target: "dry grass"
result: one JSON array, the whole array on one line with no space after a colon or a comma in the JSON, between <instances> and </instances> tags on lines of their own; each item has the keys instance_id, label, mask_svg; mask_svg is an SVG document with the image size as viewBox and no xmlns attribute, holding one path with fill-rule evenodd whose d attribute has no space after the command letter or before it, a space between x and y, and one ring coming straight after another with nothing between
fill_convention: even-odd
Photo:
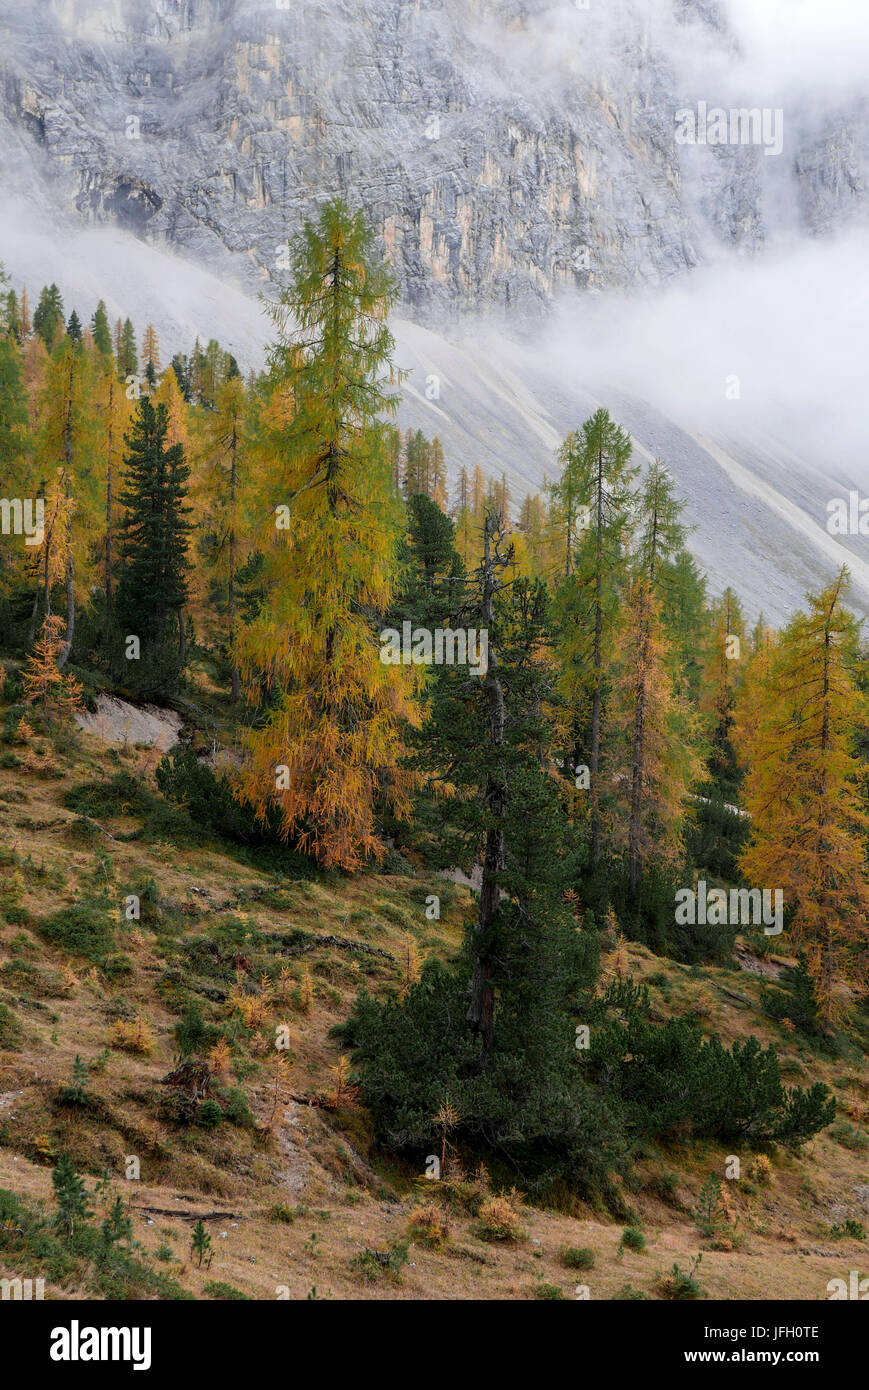
<instances>
[{"instance_id":1,"label":"dry grass","mask_svg":"<svg viewBox=\"0 0 869 1390\"><path fill-rule=\"evenodd\" d=\"M742 1178L727 1183L728 1229L739 1233L733 1249L711 1249L692 1219L700 1188L710 1172L724 1173L729 1152L719 1146L659 1145L636 1161L624 1195L648 1241L643 1254L619 1247L623 1225L576 1203L571 1214L518 1204L515 1195L480 1192L472 1209L419 1194L414 1174L394 1165L377 1167L367 1118L354 1099L331 1027L344 1018L362 980L373 991L401 988L417 955L453 953L470 899L463 888L451 888L438 923L426 920L418 879L379 875L346 879L278 882L224 854L183 845L162 846L116 838L139 824L130 814L107 818L83 841L71 830L78 818L62 806L65 789L107 774L105 749L90 735L80 737L80 752L44 778L17 768L0 769L4 902L30 918L0 927L0 967L13 961L33 970L0 977L0 1000L12 1006L24 1033L17 1050L0 1054L0 1186L51 1205L51 1165L62 1147L92 1180L106 1166L134 1208L134 1234L163 1270L199 1296L208 1279L228 1282L255 1298L307 1297L402 1299L530 1299L541 1280L574 1297L576 1283L588 1284L592 1298L615 1298L626 1283L655 1299L673 1263L685 1270L703 1249L698 1279L711 1299L825 1299L828 1280L869 1267L869 1247L849 1237L831 1239L830 1226L869 1215L866 1151L837 1142L827 1130L800 1155L740 1153ZM650 987L656 1011L698 1014L704 1030L728 1043L753 1033L778 1047L802 1085L819 1078L834 1087L849 1123L862 1133L869 1091L864 1067L815 1054L760 1011L761 977L712 967L698 975L637 945L620 940L610 966L641 979L665 977L669 988ZM212 1042L207 1055L214 1088L245 1090L255 1124L179 1129L157 1109L179 1047L175 1032L182 999L194 995L212 1027L235 1019L265 1044L261 1055L249 1040ZM106 885L119 904L149 877L154 879L172 920L116 925L116 951L128 959L115 976L45 944L29 923ZM384 956L317 946L299 956L277 954L264 980L261 962L240 960L225 983L206 974L209 957L178 954L181 947L207 943L233 918L258 931L334 935L388 953ZM385 1249L409 1233L414 1242L400 1278L368 1286L353 1273L352 1261L366 1248ZM190 1222L176 1216L145 1217L145 1207L234 1213L209 1223L215 1254L210 1272L190 1260ZM90 1067L88 1089L100 1104L95 1112L56 1105L78 1053ZM285 1072L275 1080L273 1029L293 1019ZM566 1270L560 1254L568 1246L593 1251L594 1267L580 1274ZM153 780L154 754L133 751L118 764ZM333 1111L297 1103L289 1093L333 1098ZM140 1159L141 1180L125 1181L125 1159L132 1154ZM70 1287L50 1290L53 1297L76 1296ZM268 1216L276 1207L289 1213L289 1221ZM256 899L263 886L280 898Z\"/></svg>"}]
</instances>

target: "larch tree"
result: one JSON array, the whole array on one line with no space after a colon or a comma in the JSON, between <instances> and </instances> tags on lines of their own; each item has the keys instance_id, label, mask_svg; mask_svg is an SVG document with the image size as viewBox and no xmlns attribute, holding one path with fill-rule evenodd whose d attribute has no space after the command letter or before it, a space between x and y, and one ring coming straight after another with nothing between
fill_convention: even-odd
<instances>
[{"instance_id":1,"label":"larch tree","mask_svg":"<svg viewBox=\"0 0 869 1390\"><path fill-rule=\"evenodd\" d=\"M747 682L739 743L746 762L745 805L751 818L749 841L740 858L741 871L749 882L783 891L785 904L793 912L788 929L795 946L805 949L818 1000L820 1017L833 1023L842 1009L835 982L840 975L865 991L869 961L869 886L866 881L866 854L865 765L857 749L857 737L866 724L867 709L858 678L857 623L844 606L849 574L844 566L835 580L808 601L808 610L795 616L770 650L758 677Z\"/></svg>"},{"instance_id":2,"label":"larch tree","mask_svg":"<svg viewBox=\"0 0 869 1390\"><path fill-rule=\"evenodd\" d=\"M643 872L650 859L675 865L682 857L687 797L704 772L696 750L698 739L696 714L675 688L671 650L663 626L660 603L646 574L641 571L632 580L625 601L625 619L616 639L614 686L606 762L607 781L613 790L612 844L626 856L629 898L635 903L639 900Z\"/></svg>"},{"instance_id":3,"label":"larch tree","mask_svg":"<svg viewBox=\"0 0 869 1390\"><path fill-rule=\"evenodd\" d=\"M237 577L239 566L247 556L249 529L242 524L242 503L247 481L249 445L247 423L247 400L243 380L238 376L228 377L217 389L213 415L206 420L202 480L207 506L209 531L214 539L212 555L213 569L221 588L221 599L225 607L227 625L226 644L231 670L231 699L238 702L241 692L241 679L238 658L239 639Z\"/></svg>"},{"instance_id":4,"label":"larch tree","mask_svg":"<svg viewBox=\"0 0 869 1390\"><path fill-rule=\"evenodd\" d=\"M632 485L637 471L631 464L631 440L602 408L566 439L559 454L565 470L552 489L553 503L563 528L564 568L557 603L564 694L572 716L570 735L573 767L582 759L583 728L587 728L592 869L601 862L602 834L600 773L603 711L606 677L618 613L618 591L626 576L628 535L633 503Z\"/></svg>"},{"instance_id":5,"label":"larch tree","mask_svg":"<svg viewBox=\"0 0 869 1390\"><path fill-rule=\"evenodd\" d=\"M98 455L93 364L86 350L65 335L58 341L48 361L40 398L40 429L37 454L45 476L62 468L67 505L64 512L66 569L65 573L66 621L65 647L60 657L61 668L69 657L75 630L76 595L86 593L91 550L98 504L96 459ZM54 538L55 554L60 539L56 532ZM46 613L50 595L46 592Z\"/></svg>"},{"instance_id":6,"label":"larch tree","mask_svg":"<svg viewBox=\"0 0 869 1390\"><path fill-rule=\"evenodd\" d=\"M401 766L403 725L419 721L413 693L420 683L420 666L389 665L380 660L379 625L395 591L397 549L405 528L404 507L393 493L386 418L395 412L396 398L384 376L396 381L387 315L397 293L391 273L374 258L371 233L360 214L351 215L339 201L325 205L316 224L307 221L293 248L292 283L273 310L278 339L270 351L270 385L279 402L263 462L272 491L272 539L265 547L269 602L245 634L241 658L243 677L252 685L264 680L274 699L264 725L248 734L248 758L241 772L239 793L263 818L277 808L282 832L325 865L354 870L369 856L382 857L383 847L377 832L377 804L380 797L401 817L409 813L410 773Z\"/></svg>"},{"instance_id":7,"label":"larch tree","mask_svg":"<svg viewBox=\"0 0 869 1390\"><path fill-rule=\"evenodd\" d=\"M107 353L100 345L95 331L94 344L97 352L95 405L99 425L100 445L96 455L103 460L102 490L103 500L104 530L101 545L103 581L106 615L110 620L113 611L114 567L116 555L117 494L124 449L124 436L131 419L132 405L117 378L110 345Z\"/></svg>"}]
</instances>

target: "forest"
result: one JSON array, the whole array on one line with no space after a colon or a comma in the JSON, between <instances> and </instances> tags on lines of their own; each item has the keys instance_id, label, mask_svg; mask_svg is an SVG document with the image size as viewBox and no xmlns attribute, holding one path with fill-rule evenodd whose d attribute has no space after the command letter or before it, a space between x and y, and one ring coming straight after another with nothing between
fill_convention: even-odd
<instances>
[{"instance_id":1,"label":"forest","mask_svg":"<svg viewBox=\"0 0 869 1390\"><path fill-rule=\"evenodd\" d=\"M162 345L153 326L109 319L105 305L65 305L55 284L29 291L4 276L0 306L0 618L2 766L38 780L78 736L76 720L107 696L179 712L182 738L156 763L147 796L286 880L356 884L390 872L422 876L417 917L436 923L458 872L472 883L455 950L424 952L408 937L400 977L384 989L363 980L331 1034L342 1050L337 1085L368 1118L374 1153L421 1170L432 1154L441 1180L460 1187L481 1164L530 1202L590 1201L619 1216L621 1183L645 1145L671 1142L794 1154L836 1120L832 1088L809 1072L791 1086L775 1046L752 1035L724 1043L692 1012L663 1017L625 963L629 944L692 970L730 966L737 946L762 964L776 953L791 963L761 994L766 1021L829 1058L863 1059L869 1044L869 884L867 880L869 672L860 620L849 610L847 568L809 595L780 630L746 613L733 587L710 594L665 458L641 468L628 435L604 407L566 434L542 491L522 497L478 468L451 467L438 439L395 425L403 378L388 324L398 291L363 217L332 201L292 244L290 285L263 309L271 318L267 366L251 372L217 341ZM255 1012L244 944L236 949L235 1031L196 1026L188 998L179 999L179 1057L219 1076L258 1029L273 1050L274 1018ZM104 968L103 915L134 894L136 917L163 892L105 878L75 896L76 934L42 937ZM122 767L69 805L95 819L146 794Z\"/></svg>"}]
</instances>

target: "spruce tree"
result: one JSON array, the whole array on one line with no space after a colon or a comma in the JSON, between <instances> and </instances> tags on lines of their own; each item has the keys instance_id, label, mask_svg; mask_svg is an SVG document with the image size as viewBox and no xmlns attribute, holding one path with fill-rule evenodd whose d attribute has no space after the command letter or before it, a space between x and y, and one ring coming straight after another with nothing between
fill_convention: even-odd
<instances>
[{"instance_id":1,"label":"spruce tree","mask_svg":"<svg viewBox=\"0 0 869 1390\"><path fill-rule=\"evenodd\" d=\"M58 328L64 325L64 312L62 300L58 287L53 284L43 288L33 318L33 330L42 340L47 350L51 351Z\"/></svg>"},{"instance_id":2,"label":"spruce tree","mask_svg":"<svg viewBox=\"0 0 869 1390\"><path fill-rule=\"evenodd\" d=\"M52 1183L58 1207L55 1217L55 1225L61 1230L68 1240L72 1238L78 1225L86 1221L92 1213L88 1203L88 1196L84 1181L76 1172L71 1158L66 1154L61 1154L52 1173Z\"/></svg>"},{"instance_id":3,"label":"spruce tree","mask_svg":"<svg viewBox=\"0 0 869 1390\"><path fill-rule=\"evenodd\" d=\"M110 356L112 352L112 343L106 306L103 300L100 300L92 317L91 328L95 348L102 356Z\"/></svg>"},{"instance_id":4,"label":"spruce tree","mask_svg":"<svg viewBox=\"0 0 869 1390\"><path fill-rule=\"evenodd\" d=\"M136 347L135 331L131 320L127 317L121 327L120 334L116 334L116 350L118 375L123 379L138 374L138 359Z\"/></svg>"},{"instance_id":5,"label":"spruce tree","mask_svg":"<svg viewBox=\"0 0 869 1390\"><path fill-rule=\"evenodd\" d=\"M188 537L191 531L185 499L189 474L181 444L167 446L167 410L161 402L156 407L143 395L125 443L125 488L119 499L126 511L120 529L120 567L115 606L123 635L138 635L141 645L141 669L136 683L162 691L173 686L183 660L184 625L183 612L188 593Z\"/></svg>"}]
</instances>

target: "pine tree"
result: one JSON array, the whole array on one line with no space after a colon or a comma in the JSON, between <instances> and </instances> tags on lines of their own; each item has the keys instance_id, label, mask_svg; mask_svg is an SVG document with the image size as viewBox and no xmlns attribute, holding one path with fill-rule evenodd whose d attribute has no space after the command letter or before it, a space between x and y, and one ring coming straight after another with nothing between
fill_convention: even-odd
<instances>
[{"instance_id":1,"label":"pine tree","mask_svg":"<svg viewBox=\"0 0 869 1390\"><path fill-rule=\"evenodd\" d=\"M7 489L15 473L15 461L20 458L25 445L27 429L27 413L22 371L22 359L14 337L10 334L5 334L0 337L0 475L3 479L3 487Z\"/></svg>"},{"instance_id":2,"label":"pine tree","mask_svg":"<svg viewBox=\"0 0 869 1390\"><path fill-rule=\"evenodd\" d=\"M132 1219L128 1216L122 1197L118 1194L114 1200L101 1227L101 1234L106 1245L112 1245L121 1240L131 1240L133 1233Z\"/></svg>"},{"instance_id":3,"label":"pine tree","mask_svg":"<svg viewBox=\"0 0 869 1390\"><path fill-rule=\"evenodd\" d=\"M112 353L112 342L108 319L106 306L103 300L99 300L97 307L92 317L91 326L94 344L96 349L102 356L109 357Z\"/></svg>"},{"instance_id":4,"label":"pine tree","mask_svg":"<svg viewBox=\"0 0 869 1390\"><path fill-rule=\"evenodd\" d=\"M14 289L10 289L5 296L2 320L4 329L19 345L22 341L21 316L17 296Z\"/></svg>"},{"instance_id":5,"label":"pine tree","mask_svg":"<svg viewBox=\"0 0 869 1390\"><path fill-rule=\"evenodd\" d=\"M866 701L858 686L857 623L844 606L849 574L844 566L835 581L808 600L808 611L796 615L770 650L765 667L750 673L742 699L739 746L746 760L745 803L750 819L750 838L739 863L747 881L782 891L793 916L787 930L806 953L823 1021L834 1022L842 1008L834 987L840 974L864 990L869 974L869 890L865 876L865 838L869 820L864 803L865 765L857 749L857 738L867 719Z\"/></svg>"},{"instance_id":6,"label":"pine tree","mask_svg":"<svg viewBox=\"0 0 869 1390\"><path fill-rule=\"evenodd\" d=\"M115 340L116 362L118 374L122 380L138 374L138 360L134 326L128 317L121 326L119 319L116 329Z\"/></svg>"},{"instance_id":7,"label":"pine tree","mask_svg":"<svg viewBox=\"0 0 869 1390\"><path fill-rule=\"evenodd\" d=\"M87 1221L91 1214L84 1180L76 1173L72 1160L67 1154L61 1154L52 1172L52 1183L58 1208L55 1217L55 1224L64 1234L68 1240L72 1238L78 1225Z\"/></svg>"},{"instance_id":8,"label":"pine tree","mask_svg":"<svg viewBox=\"0 0 869 1390\"><path fill-rule=\"evenodd\" d=\"M33 331L41 338L46 349L51 351L58 329L63 327L64 319L64 311L61 296L57 286L53 284L43 288L33 318Z\"/></svg>"},{"instance_id":9,"label":"pine tree","mask_svg":"<svg viewBox=\"0 0 869 1390\"><path fill-rule=\"evenodd\" d=\"M191 388L189 364L186 355L177 353L172 358L171 367L174 373L184 400L188 404L191 399Z\"/></svg>"},{"instance_id":10,"label":"pine tree","mask_svg":"<svg viewBox=\"0 0 869 1390\"><path fill-rule=\"evenodd\" d=\"M9 332L0 335L0 475L4 495L25 495L27 429L28 421L26 400L22 375L22 356L15 337ZM0 597L20 583L22 562L32 565L36 557L25 553L18 537L7 537L0 534Z\"/></svg>"},{"instance_id":11,"label":"pine tree","mask_svg":"<svg viewBox=\"0 0 869 1390\"><path fill-rule=\"evenodd\" d=\"M68 321L66 331L68 336L73 344L78 345L82 342L83 335L81 323L75 310L73 308Z\"/></svg>"},{"instance_id":12,"label":"pine tree","mask_svg":"<svg viewBox=\"0 0 869 1390\"><path fill-rule=\"evenodd\" d=\"M120 570L116 599L117 616L123 632L140 637L143 678L160 690L171 686L184 663L184 608L188 592L188 537L191 530L185 498L189 472L180 443L166 446L167 412L164 404L155 405L144 395L140 400L126 444L124 490L119 500L125 510L120 533Z\"/></svg>"},{"instance_id":13,"label":"pine tree","mask_svg":"<svg viewBox=\"0 0 869 1390\"><path fill-rule=\"evenodd\" d=\"M701 708L709 722L711 747L710 772L723 797L734 799L738 782L738 772L731 738L736 698L742 681L747 654L745 626L740 603L734 591L728 587L720 599L712 602L710 615L711 625L709 645L703 670Z\"/></svg>"},{"instance_id":14,"label":"pine tree","mask_svg":"<svg viewBox=\"0 0 869 1390\"><path fill-rule=\"evenodd\" d=\"M203 1257L208 1256L207 1265L210 1265L212 1241L205 1228L203 1220L199 1219L193 1229L191 1240L192 1250L198 1257L198 1264L201 1268Z\"/></svg>"},{"instance_id":15,"label":"pine tree","mask_svg":"<svg viewBox=\"0 0 869 1390\"><path fill-rule=\"evenodd\" d=\"M277 803L284 837L294 836L324 864L354 869L369 855L383 854L375 825L375 800L381 796L401 815L408 813L408 775L398 766L403 722L419 720L410 695L419 682L419 667L388 666L379 659L378 620L391 603L395 585L397 547L403 528L402 508L392 492L388 434L381 417L393 413L396 402L381 378L390 367L393 344L385 319L396 293L391 274L373 260L371 235L360 214L351 216L340 203L329 203L315 225L307 222L294 247L292 288L284 292L273 313L279 336L270 353L270 434L265 462L278 523L282 507L291 520L289 530L275 528L265 556L270 589L267 605L246 636L241 670L248 681L263 679L280 695L264 727L250 734L240 793L263 815ZM289 315L298 327L293 339L285 332Z\"/></svg>"}]
</instances>

